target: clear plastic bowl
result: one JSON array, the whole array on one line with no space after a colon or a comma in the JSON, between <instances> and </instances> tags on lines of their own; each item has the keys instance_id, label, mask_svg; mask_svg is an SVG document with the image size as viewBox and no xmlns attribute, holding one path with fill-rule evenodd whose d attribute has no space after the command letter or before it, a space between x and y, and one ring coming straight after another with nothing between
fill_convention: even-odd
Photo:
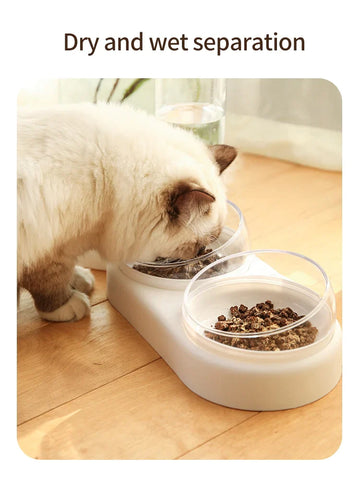
<instances>
[{"instance_id":1,"label":"clear plastic bowl","mask_svg":"<svg viewBox=\"0 0 360 480\"><path fill-rule=\"evenodd\" d=\"M186 329L195 340L229 351L244 351L255 354L283 354L291 349L303 350L330 340L336 324L335 297L328 277L325 272L316 262L298 253L279 250L255 250L234 254L221 259L201 270L191 281L184 292L183 315ZM218 330L215 325L220 315L230 318L229 310L231 306L238 306L242 304L250 308L269 299L276 309L289 307L302 318L288 325L278 327L274 330L235 332ZM305 334L310 327L314 333L314 326L317 330L315 340L308 344L300 341L299 346L287 348L287 340L278 340L285 337ZM223 273L209 278L208 273L210 269L218 268L222 266ZM274 349L270 349L269 345L275 345Z\"/></svg>"},{"instance_id":2,"label":"clear plastic bowl","mask_svg":"<svg viewBox=\"0 0 360 480\"><path fill-rule=\"evenodd\" d=\"M213 264L215 260L236 252L240 252L249 248L247 228L241 210L233 203L228 201L227 215L224 227L217 240L206 247L213 250L211 252L193 259L181 261L136 263L127 265L139 274L137 279L141 282L141 276L154 277L159 277L165 280L185 280L189 281L192 277L207 265ZM224 265L219 265L219 267L215 266L215 271L208 270L209 276L221 272Z\"/></svg>"}]
</instances>

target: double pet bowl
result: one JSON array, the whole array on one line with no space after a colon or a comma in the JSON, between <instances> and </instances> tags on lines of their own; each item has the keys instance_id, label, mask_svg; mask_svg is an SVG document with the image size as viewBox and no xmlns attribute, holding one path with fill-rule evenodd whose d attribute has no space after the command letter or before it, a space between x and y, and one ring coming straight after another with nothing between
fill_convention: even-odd
<instances>
[{"instance_id":1,"label":"double pet bowl","mask_svg":"<svg viewBox=\"0 0 360 480\"><path fill-rule=\"evenodd\" d=\"M249 410L279 410L297 407L319 399L335 387L341 375L341 329L336 319L334 294L326 273L317 263L301 254L279 250L249 250L247 229L241 212L236 205L228 201L228 214L226 223L219 238L210 247L212 251L196 259L173 263L160 263L107 265L107 287L109 301L137 330L153 347L169 365L188 388L207 400L230 407ZM227 316L230 306L243 304L249 307L270 300L276 308L289 307L301 317L292 323L273 330L253 332L240 331L219 331L215 326L219 315ZM317 332L313 343L291 349L263 350L255 345L270 343L276 336L297 335L298 329L310 325ZM254 345L256 349L245 348L238 345Z\"/></svg>"}]
</instances>

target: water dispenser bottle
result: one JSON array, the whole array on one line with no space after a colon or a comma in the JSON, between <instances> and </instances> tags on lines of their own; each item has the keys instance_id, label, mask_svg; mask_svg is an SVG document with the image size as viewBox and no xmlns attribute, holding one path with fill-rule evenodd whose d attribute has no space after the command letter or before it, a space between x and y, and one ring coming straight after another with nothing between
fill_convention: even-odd
<instances>
[{"instance_id":1,"label":"water dispenser bottle","mask_svg":"<svg viewBox=\"0 0 360 480\"><path fill-rule=\"evenodd\" d=\"M201 79L156 79L155 84L155 113L157 117L170 123L191 131L202 139L208 144L216 144L223 143L224 139L225 115L226 85L225 79Z\"/></svg>"}]
</instances>

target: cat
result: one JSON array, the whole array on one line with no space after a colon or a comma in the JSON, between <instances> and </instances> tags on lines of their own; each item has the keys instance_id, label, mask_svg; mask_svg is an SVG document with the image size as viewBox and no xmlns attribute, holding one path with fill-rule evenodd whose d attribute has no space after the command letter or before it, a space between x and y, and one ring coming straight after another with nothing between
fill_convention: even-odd
<instances>
[{"instance_id":1,"label":"cat","mask_svg":"<svg viewBox=\"0 0 360 480\"><path fill-rule=\"evenodd\" d=\"M166 123L145 112L119 104L80 104L18 109L18 275L18 288L26 288L31 294L40 317L52 321L79 320L90 312L89 294L94 287L94 277L89 270L76 265L77 257L90 249L97 250L104 259L111 262L153 261L156 257L193 258L200 249L218 236L223 226L226 213L226 198L225 187L220 175L237 156L236 148L226 145L207 146L191 133Z\"/></svg>"}]
</instances>

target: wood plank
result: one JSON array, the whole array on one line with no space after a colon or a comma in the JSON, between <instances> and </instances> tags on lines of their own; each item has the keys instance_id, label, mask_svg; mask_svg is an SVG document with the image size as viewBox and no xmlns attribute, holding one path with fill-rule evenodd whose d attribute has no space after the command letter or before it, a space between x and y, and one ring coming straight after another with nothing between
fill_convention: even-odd
<instances>
[{"instance_id":1,"label":"wood plank","mask_svg":"<svg viewBox=\"0 0 360 480\"><path fill-rule=\"evenodd\" d=\"M91 304L95 305L104 301L107 300L106 285L106 271L91 269L93 270L91 270L95 278L95 285L94 290L90 296Z\"/></svg>"},{"instance_id":2,"label":"wood plank","mask_svg":"<svg viewBox=\"0 0 360 480\"><path fill-rule=\"evenodd\" d=\"M337 172L329 172L262 157L246 155L236 169L236 173L228 177L228 196L242 209L248 226L251 248L276 248L295 251L306 255L318 262L328 274L336 292L342 290L341 281L342 272L341 259L341 221L342 217L341 202L341 174Z\"/></svg>"},{"instance_id":3,"label":"wood plank","mask_svg":"<svg viewBox=\"0 0 360 480\"><path fill-rule=\"evenodd\" d=\"M334 454L341 444L341 381L326 397L309 405L291 410L272 412L262 412L193 450L178 458L189 460L195 459L322 459Z\"/></svg>"},{"instance_id":4,"label":"wood plank","mask_svg":"<svg viewBox=\"0 0 360 480\"><path fill-rule=\"evenodd\" d=\"M63 405L20 426L18 430L18 442L23 451L31 457L45 459L172 459L230 428L255 415L257 413L226 408L207 401L192 393L174 374L161 358L136 371Z\"/></svg>"},{"instance_id":5,"label":"wood plank","mask_svg":"<svg viewBox=\"0 0 360 480\"><path fill-rule=\"evenodd\" d=\"M157 353L107 301L92 307L91 316L76 322L50 323L44 328L39 328L19 337L18 342L18 422L20 423L49 410L80 395L115 379L160 357Z\"/></svg>"}]
</instances>

